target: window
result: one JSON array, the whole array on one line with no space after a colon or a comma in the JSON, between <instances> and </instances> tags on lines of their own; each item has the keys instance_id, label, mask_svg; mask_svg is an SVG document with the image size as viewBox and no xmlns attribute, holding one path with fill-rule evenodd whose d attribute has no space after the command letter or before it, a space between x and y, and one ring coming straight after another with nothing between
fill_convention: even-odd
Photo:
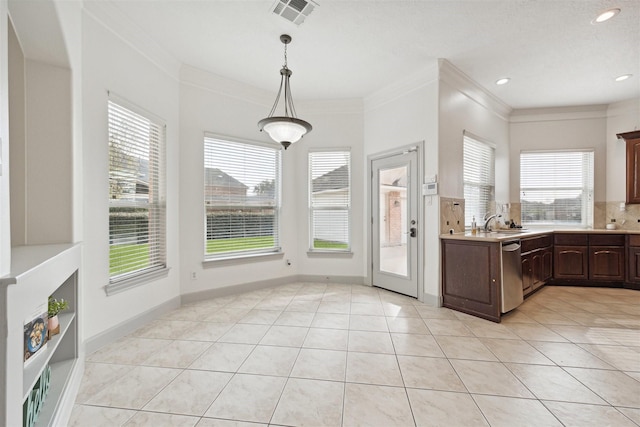
<instances>
[{"instance_id":1,"label":"window","mask_svg":"<svg viewBox=\"0 0 640 427\"><path fill-rule=\"evenodd\" d=\"M490 212L490 203L495 200L495 147L489 143L483 142L465 132L463 139L463 175L465 207L465 226L470 227L474 215L479 224L488 212Z\"/></svg>"},{"instance_id":2,"label":"window","mask_svg":"<svg viewBox=\"0 0 640 427\"><path fill-rule=\"evenodd\" d=\"M350 251L350 151L320 151L309 153L309 188L310 232L310 251Z\"/></svg>"},{"instance_id":3,"label":"window","mask_svg":"<svg viewBox=\"0 0 640 427\"><path fill-rule=\"evenodd\" d=\"M522 219L522 223L528 225L547 225L558 224L591 227L593 223L594 155L593 151L553 151L551 152L522 152L520 158L520 196Z\"/></svg>"},{"instance_id":4,"label":"window","mask_svg":"<svg viewBox=\"0 0 640 427\"><path fill-rule=\"evenodd\" d=\"M109 234L110 250L109 265L111 290L117 289L116 284L128 283L133 279L138 282L142 275L166 268L165 233L165 177L164 152L165 124L143 112L133 111L136 107L131 107L120 101L108 100L109 168Z\"/></svg>"},{"instance_id":5,"label":"window","mask_svg":"<svg viewBox=\"0 0 640 427\"><path fill-rule=\"evenodd\" d=\"M277 148L256 143L232 141L211 136L204 136L204 198L206 215L205 232L205 259L212 259L275 252L280 251L279 232L279 218L281 151Z\"/></svg>"}]
</instances>

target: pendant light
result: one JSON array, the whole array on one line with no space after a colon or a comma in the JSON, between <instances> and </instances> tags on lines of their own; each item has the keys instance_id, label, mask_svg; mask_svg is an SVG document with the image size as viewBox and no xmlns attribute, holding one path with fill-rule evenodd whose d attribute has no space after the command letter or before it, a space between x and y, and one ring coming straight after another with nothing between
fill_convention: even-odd
<instances>
[{"instance_id":1,"label":"pendant light","mask_svg":"<svg viewBox=\"0 0 640 427\"><path fill-rule=\"evenodd\" d=\"M312 125L301 119L297 119L291 93L289 80L292 73L287 64L287 46L292 40L289 35L284 34L279 37L284 46L284 65L280 71L281 79L279 90L272 108L267 118L262 119L258 123L259 131L266 131L273 140L281 144L285 150L293 143L297 142L301 137L312 130ZM284 87L284 116L273 116L278 105L283 89Z\"/></svg>"}]
</instances>

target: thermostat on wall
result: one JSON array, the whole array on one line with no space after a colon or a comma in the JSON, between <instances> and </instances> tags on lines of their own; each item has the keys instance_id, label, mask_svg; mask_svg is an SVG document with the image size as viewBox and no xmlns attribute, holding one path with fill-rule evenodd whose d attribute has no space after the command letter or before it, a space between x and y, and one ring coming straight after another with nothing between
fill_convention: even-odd
<instances>
[{"instance_id":1,"label":"thermostat on wall","mask_svg":"<svg viewBox=\"0 0 640 427\"><path fill-rule=\"evenodd\" d=\"M438 186L437 182L431 182L429 183L423 184L422 189L422 194L426 196L437 195L438 191Z\"/></svg>"}]
</instances>

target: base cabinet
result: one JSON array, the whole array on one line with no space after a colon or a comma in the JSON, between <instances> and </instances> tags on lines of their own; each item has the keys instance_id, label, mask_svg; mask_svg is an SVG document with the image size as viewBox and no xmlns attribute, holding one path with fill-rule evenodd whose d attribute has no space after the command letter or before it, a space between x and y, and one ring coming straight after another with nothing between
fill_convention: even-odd
<instances>
[{"instance_id":1,"label":"base cabinet","mask_svg":"<svg viewBox=\"0 0 640 427\"><path fill-rule=\"evenodd\" d=\"M500 290L501 282L500 259L501 244L497 242L487 242L452 240L442 240L443 306L500 323Z\"/></svg>"},{"instance_id":2,"label":"base cabinet","mask_svg":"<svg viewBox=\"0 0 640 427\"><path fill-rule=\"evenodd\" d=\"M522 251L523 292L525 296L543 286L552 277L552 264L553 260L552 243L553 243L551 234L528 239L521 240Z\"/></svg>"},{"instance_id":3,"label":"base cabinet","mask_svg":"<svg viewBox=\"0 0 640 427\"><path fill-rule=\"evenodd\" d=\"M625 281L624 251L624 247L616 247L597 246L589 248L589 280L621 281Z\"/></svg>"},{"instance_id":4,"label":"base cabinet","mask_svg":"<svg viewBox=\"0 0 640 427\"><path fill-rule=\"evenodd\" d=\"M577 246L556 246L554 249L554 278L557 279L582 280L588 280L588 254L587 247Z\"/></svg>"},{"instance_id":5,"label":"base cabinet","mask_svg":"<svg viewBox=\"0 0 640 427\"><path fill-rule=\"evenodd\" d=\"M626 235L626 282L625 287L640 290L640 235Z\"/></svg>"}]
</instances>

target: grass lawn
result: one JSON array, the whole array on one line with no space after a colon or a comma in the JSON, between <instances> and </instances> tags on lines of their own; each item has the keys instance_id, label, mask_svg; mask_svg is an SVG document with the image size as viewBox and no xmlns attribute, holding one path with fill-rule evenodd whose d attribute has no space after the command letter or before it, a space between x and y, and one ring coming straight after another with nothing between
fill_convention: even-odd
<instances>
[{"instance_id":1,"label":"grass lawn","mask_svg":"<svg viewBox=\"0 0 640 427\"><path fill-rule=\"evenodd\" d=\"M315 239L314 242L314 249L332 249L347 250L348 248L348 244L343 242L328 241L319 239Z\"/></svg>"},{"instance_id":2,"label":"grass lawn","mask_svg":"<svg viewBox=\"0 0 640 427\"><path fill-rule=\"evenodd\" d=\"M110 247L110 275L115 275L129 272L144 268L149 265L149 244L127 244L125 245L115 245Z\"/></svg>"},{"instance_id":3,"label":"grass lawn","mask_svg":"<svg viewBox=\"0 0 640 427\"><path fill-rule=\"evenodd\" d=\"M258 237L235 238L223 239L217 239L207 240L206 245L206 253L208 254L232 251L268 248L274 246L274 240L273 236L260 236Z\"/></svg>"},{"instance_id":4,"label":"grass lawn","mask_svg":"<svg viewBox=\"0 0 640 427\"><path fill-rule=\"evenodd\" d=\"M115 245L110 247L110 275L114 275L126 273L147 267L149 263L149 244L129 244L127 245ZM208 240L206 244L206 253L209 254L232 251L269 248L274 246L274 240L273 236L261 236L255 237ZM348 244L341 242L335 242L315 239L314 244L314 249L333 249L344 250L348 249Z\"/></svg>"}]
</instances>

